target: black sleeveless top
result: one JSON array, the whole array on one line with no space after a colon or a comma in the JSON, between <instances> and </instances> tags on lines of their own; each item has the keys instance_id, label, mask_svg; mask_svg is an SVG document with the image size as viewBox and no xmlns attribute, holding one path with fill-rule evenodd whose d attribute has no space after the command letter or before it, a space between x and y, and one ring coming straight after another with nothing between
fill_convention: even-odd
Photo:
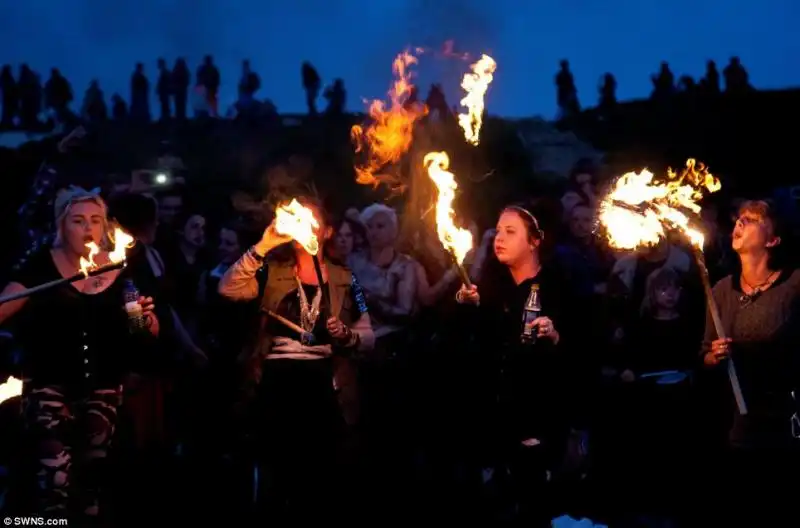
<instances>
[{"instance_id":1,"label":"black sleeveless top","mask_svg":"<svg viewBox=\"0 0 800 528\"><path fill-rule=\"evenodd\" d=\"M14 319L14 334L23 350L23 374L31 386L57 386L70 394L80 394L96 389L117 387L121 382L126 366L140 338L129 334L124 302L124 289L125 269L106 290L95 294L84 294L71 285L65 284L31 296ZM62 277L55 264L49 249L44 249L28 259L12 276L10 280L30 288Z\"/></svg>"}]
</instances>

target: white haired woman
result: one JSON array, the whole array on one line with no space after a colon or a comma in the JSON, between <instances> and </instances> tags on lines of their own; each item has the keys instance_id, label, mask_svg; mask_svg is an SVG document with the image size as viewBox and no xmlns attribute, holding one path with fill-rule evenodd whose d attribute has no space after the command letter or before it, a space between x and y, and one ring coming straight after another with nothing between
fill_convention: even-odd
<instances>
[{"instance_id":1,"label":"white haired woman","mask_svg":"<svg viewBox=\"0 0 800 528\"><path fill-rule=\"evenodd\" d=\"M146 330L139 333L129 332L124 295L124 271L116 270L51 289L34 296L0 305L0 324L14 317L15 334L23 348L24 391L26 420L38 459L39 513L65 515L75 498L78 514L96 518L99 512L98 499L104 464L115 428L121 396L121 384L127 363L142 339L151 339L159 334L159 325L151 298L140 297ZM88 255L87 243L92 242L103 248L107 242L106 204L98 194L75 187L59 192L55 201L56 237L52 246L35 253L17 268L2 294L10 294L53 280L74 275L79 268L80 258ZM94 259L99 266L109 263L108 252L104 248ZM79 479L72 479L75 468Z\"/></svg>"},{"instance_id":2,"label":"white haired woman","mask_svg":"<svg viewBox=\"0 0 800 528\"><path fill-rule=\"evenodd\" d=\"M372 459L369 465L376 472L369 481L378 483L372 488L379 494L370 503L378 510L392 506L380 503L385 500L403 502L403 495L410 489L405 478L411 465L410 434L410 410L408 364L410 353L410 324L416 308L415 301L417 293L416 264L412 258L397 251L398 219L395 210L382 204L373 204L362 211L360 220L367 228L368 251L351 254L350 264L364 291L372 319L376 340L375 349L359 367L362 402L362 415L365 438Z\"/></svg>"}]
</instances>

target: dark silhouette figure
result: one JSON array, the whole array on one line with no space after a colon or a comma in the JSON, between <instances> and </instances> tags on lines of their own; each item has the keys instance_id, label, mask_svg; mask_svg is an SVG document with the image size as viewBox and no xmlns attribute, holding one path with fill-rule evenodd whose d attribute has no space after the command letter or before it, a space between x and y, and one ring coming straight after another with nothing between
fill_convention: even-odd
<instances>
[{"instance_id":1,"label":"dark silhouette figure","mask_svg":"<svg viewBox=\"0 0 800 528\"><path fill-rule=\"evenodd\" d=\"M438 114L439 120L446 121L450 114L450 110L443 90L440 84L432 84L429 90L425 103L428 108L430 118L435 114Z\"/></svg>"},{"instance_id":2,"label":"dark silhouette figure","mask_svg":"<svg viewBox=\"0 0 800 528\"><path fill-rule=\"evenodd\" d=\"M705 77L701 81L700 86L705 95L718 95L720 92L720 76L715 61L709 60L707 64Z\"/></svg>"},{"instance_id":3,"label":"dark silhouette figure","mask_svg":"<svg viewBox=\"0 0 800 528\"><path fill-rule=\"evenodd\" d=\"M615 77L610 73L605 73L599 88L599 106L601 110L608 110L614 107L617 102L616 94L617 84Z\"/></svg>"},{"instance_id":4,"label":"dark silhouette figure","mask_svg":"<svg viewBox=\"0 0 800 528\"><path fill-rule=\"evenodd\" d=\"M111 97L112 107L112 116L115 121L119 121L121 122L127 120L128 116L128 110L127 105L123 97L116 93Z\"/></svg>"},{"instance_id":5,"label":"dark silhouette figure","mask_svg":"<svg viewBox=\"0 0 800 528\"><path fill-rule=\"evenodd\" d=\"M725 80L725 89L727 93L736 94L741 94L750 91L752 88L749 82L749 75L741 63L739 57L732 57L729 63L723 71L723 73Z\"/></svg>"},{"instance_id":6,"label":"dark silhouette figure","mask_svg":"<svg viewBox=\"0 0 800 528\"><path fill-rule=\"evenodd\" d=\"M407 110L409 110L419 103L419 94L418 87L414 85L409 89L409 94L403 104L403 107Z\"/></svg>"},{"instance_id":7,"label":"dark silhouette figure","mask_svg":"<svg viewBox=\"0 0 800 528\"><path fill-rule=\"evenodd\" d=\"M108 109L104 99L104 95L97 80L92 80L89 87L86 91L84 97L83 106L81 112L81 117L91 123L96 123L105 121L108 117Z\"/></svg>"},{"instance_id":8,"label":"dark silhouette figure","mask_svg":"<svg viewBox=\"0 0 800 528\"><path fill-rule=\"evenodd\" d=\"M157 81L156 92L159 100L160 110L160 119L167 122L171 117L171 110L170 99L173 92L173 84L172 73L168 68L165 59L159 57L157 65L159 72L159 76Z\"/></svg>"},{"instance_id":9,"label":"dark silhouette figure","mask_svg":"<svg viewBox=\"0 0 800 528\"><path fill-rule=\"evenodd\" d=\"M57 119L62 122L67 118L69 105L74 99L73 91L69 82L56 67L51 70L51 75L44 87L45 97L45 105L47 109L52 110L55 114Z\"/></svg>"},{"instance_id":10,"label":"dark silhouette figure","mask_svg":"<svg viewBox=\"0 0 800 528\"><path fill-rule=\"evenodd\" d=\"M331 86L327 87L323 95L327 101L326 113L330 115L341 115L345 112L346 98L346 91L343 80L341 78L337 78Z\"/></svg>"},{"instance_id":11,"label":"dark silhouette figure","mask_svg":"<svg viewBox=\"0 0 800 528\"><path fill-rule=\"evenodd\" d=\"M311 115L317 115L316 101L319 95L321 87L321 79L317 71L310 63L306 61L302 64L301 73L303 87L306 93L306 101L308 109L308 113Z\"/></svg>"},{"instance_id":12,"label":"dark silhouette figure","mask_svg":"<svg viewBox=\"0 0 800 528\"><path fill-rule=\"evenodd\" d=\"M0 120L0 127L7 129L14 127L14 120L19 112L19 90L10 65L4 65L0 74L0 91L2 91L2 117Z\"/></svg>"},{"instance_id":13,"label":"dark silhouette figure","mask_svg":"<svg viewBox=\"0 0 800 528\"><path fill-rule=\"evenodd\" d=\"M43 92L40 78L38 74L29 68L28 64L22 64L20 68L20 72L17 85L19 96L21 125L23 129L28 130L35 129L39 123L38 117L42 109L42 99Z\"/></svg>"},{"instance_id":14,"label":"dark silhouette figure","mask_svg":"<svg viewBox=\"0 0 800 528\"><path fill-rule=\"evenodd\" d=\"M244 96L251 99L254 98L255 93L260 89L261 81L257 73L252 71L249 60L244 60L242 64L242 75L239 84L239 94L240 98Z\"/></svg>"},{"instance_id":15,"label":"dark silhouette figure","mask_svg":"<svg viewBox=\"0 0 800 528\"><path fill-rule=\"evenodd\" d=\"M204 63L198 68L196 78L196 85L204 88L206 98L212 115L217 117L218 113L218 95L221 79L218 68L214 65L212 55L207 55L204 60Z\"/></svg>"},{"instance_id":16,"label":"dark silhouette figure","mask_svg":"<svg viewBox=\"0 0 800 528\"><path fill-rule=\"evenodd\" d=\"M185 120L187 115L188 94L191 77L190 71L184 58L178 58L172 71L172 90L174 97L175 113L177 120Z\"/></svg>"},{"instance_id":17,"label":"dark silhouette figure","mask_svg":"<svg viewBox=\"0 0 800 528\"><path fill-rule=\"evenodd\" d=\"M144 67L143 63L137 63L130 82L131 93L130 114L132 120L140 122L149 122L151 118L149 95L149 81L144 72Z\"/></svg>"},{"instance_id":18,"label":"dark silhouette figure","mask_svg":"<svg viewBox=\"0 0 800 528\"><path fill-rule=\"evenodd\" d=\"M577 90L574 82L574 78L570 70L568 61L563 59L560 63L560 70L556 76L555 81L557 88L557 102L559 109L561 118L568 118L577 115L580 111L580 106L577 95Z\"/></svg>"},{"instance_id":19,"label":"dark silhouette figure","mask_svg":"<svg viewBox=\"0 0 800 528\"><path fill-rule=\"evenodd\" d=\"M662 62L658 75L651 75L653 86L652 99L667 100L675 93L675 80L674 75L671 71L667 62Z\"/></svg>"},{"instance_id":20,"label":"dark silhouette figure","mask_svg":"<svg viewBox=\"0 0 800 528\"><path fill-rule=\"evenodd\" d=\"M684 75L679 78L678 85L679 91L683 93L695 93L697 86L697 84L693 78L689 75Z\"/></svg>"}]
</instances>

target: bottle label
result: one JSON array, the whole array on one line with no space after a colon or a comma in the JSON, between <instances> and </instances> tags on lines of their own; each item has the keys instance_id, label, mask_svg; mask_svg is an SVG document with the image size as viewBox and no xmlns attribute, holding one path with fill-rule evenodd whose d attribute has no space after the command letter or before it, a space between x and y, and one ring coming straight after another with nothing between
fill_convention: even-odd
<instances>
[{"instance_id":1,"label":"bottle label","mask_svg":"<svg viewBox=\"0 0 800 528\"><path fill-rule=\"evenodd\" d=\"M132 301L125 303L125 309L127 313L130 317L137 317L142 316L143 310L140 304L136 301Z\"/></svg>"}]
</instances>

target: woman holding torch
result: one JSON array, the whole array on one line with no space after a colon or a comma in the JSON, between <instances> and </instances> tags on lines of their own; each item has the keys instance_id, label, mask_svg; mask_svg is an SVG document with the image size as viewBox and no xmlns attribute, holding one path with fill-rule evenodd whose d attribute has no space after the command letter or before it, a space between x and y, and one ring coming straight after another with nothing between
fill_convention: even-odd
<instances>
[{"instance_id":1,"label":"woman holding torch","mask_svg":"<svg viewBox=\"0 0 800 528\"><path fill-rule=\"evenodd\" d=\"M734 411L728 441L728 452L720 476L729 498L718 503L723 515L731 515L736 524L745 523L742 514L755 514L759 518L755 525L770 525L766 518L774 516L783 521L796 517L794 502L780 492L796 489L797 473L800 468L800 421L797 417L800 380L800 271L786 268L787 244L782 222L774 206L766 201L749 201L741 205L733 232L732 247L739 257L740 271L719 281L713 288L713 297L718 307L723 336L718 335L710 311L707 320L702 359L707 367L720 368L728 361L734 361L748 411L746 416ZM755 502L752 495L757 489L763 498Z\"/></svg>"},{"instance_id":2,"label":"woman holding torch","mask_svg":"<svg viewBox=\"0 0 800 528\"><path fill-rule=\"evenodd\" d=\"M132 332L129 317L126 313L124 272L119 269L43 291L34 296L16 300L0 305L0 323L15 317L15 335L23 348L25 385L24 392L26 419L38 458L39 512L62 516L67 514L68 500L77 499L80 513L96 518L98 514L98 496L109 447L114 432L121 395L121 383L128 364L142 343L158 335L159 325L151 298L138 298L142 311L137 321L140 331ZM89 256L88 243L103 248L108 230L105 203L97 194L73 187L60 193L55 200L56 238L52 248L34 254L16 270L3 295L19 292L45 282L75 275L81 266L81 260ZM109 263L109 252L101 250L93 258L100 267ZM74 468L79 470L73 479Z\"/></svg>"},{"instance_id":3,"label":"woman holding torch","mask_svg":"<svg viewBox=\"0 0 800 528\"><path fill-rule=\"evenodd\" d=\"M498 221L493 245L496 261L486 262L478 286L462 287L457 296L458 303L476 305L480 320L473 327L479 329L481 350L490 351L491 392L485 401L492 401L491 420L497 425L487 428L496 437L490 439L495 457L490 467L504 471L508 467L512 476L521 521L531 526L551 526L543 493L549 471L561 461L569 432L568 406L563 403L566 393L564 382L564 336L569 333L564 315L568 304L566 293L568 289L540 259L539 248L544 236L534 215L523 206L510 206L504 209Z\"/></svg>"},{"instance_id":4,"label":"woman holding torch","mask_svg":"<svg viewBox=\"0 0 800 528\"><path fill-rule=\"evenodd\" d=\"M260 462L267 474L262 473L264 506L270 516L282 523L316 519L330 521L336 484L333 475L338 437L343 424L333 383L333 354L361 354L373 346L374 340L369 317L360 287L349 269L321 259L321 273L324 283L320 284L312 255L299 242L294 242L287 258L282 258L277 248L293 242L291 237L280 234L274 221L264 232L261 240L251 247L225 274L219 283L219 293L232 300L248 301L258 297L260 289L255 273L263 266L267 267L267 281L261 299L261 317L253 355L256 382L255 399ZM330 224L321 217L322 209L308 200L297 200L312 211L318 225L314 232L322 249L331 234ZM327 286L331 295L322 295ZM330 306L325 306L325 298L330 298Z\"/></svg>"}]
</instances>

